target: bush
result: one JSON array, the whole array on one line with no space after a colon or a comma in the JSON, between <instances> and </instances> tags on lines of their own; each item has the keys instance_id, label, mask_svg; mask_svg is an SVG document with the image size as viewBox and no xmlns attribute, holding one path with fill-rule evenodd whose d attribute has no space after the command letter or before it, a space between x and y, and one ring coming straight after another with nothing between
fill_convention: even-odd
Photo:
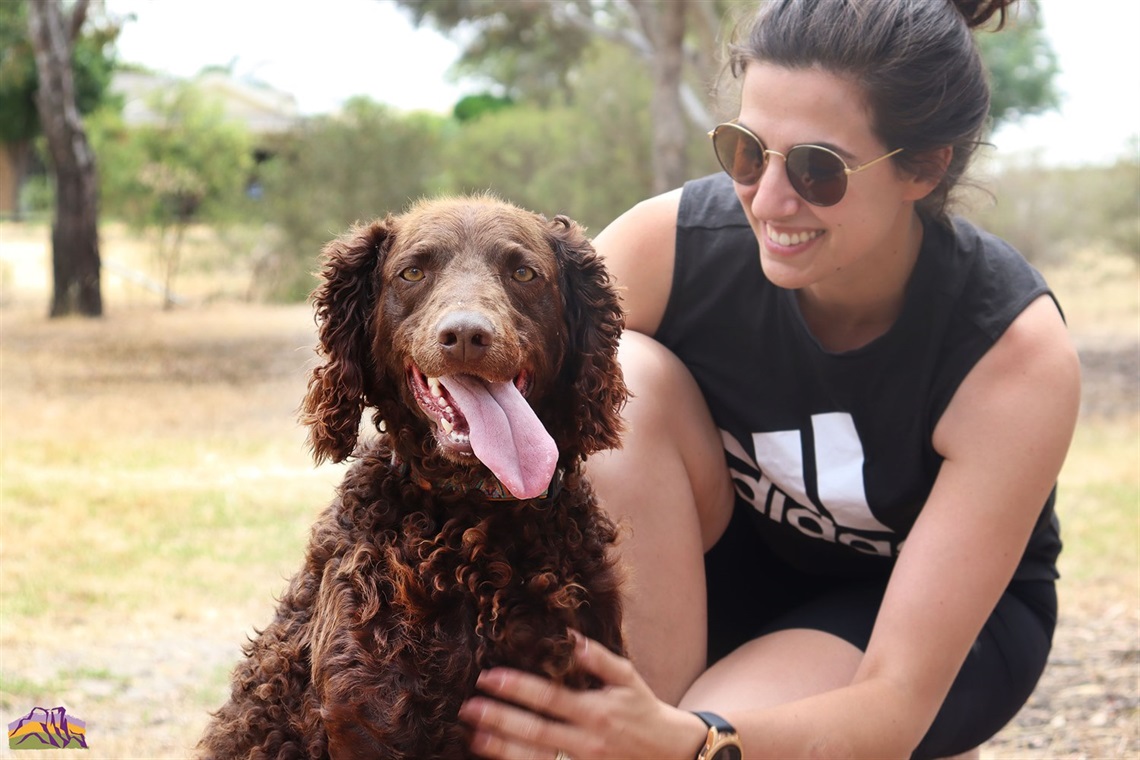
<instances>
[{"instance_id":1,"label":"bush","mask_svg":"<svg viewBox=\"0 0 1140 760\"><path fill-rule=\"evenodd\" d=\"M1014 245L1030 260L1040 263L1058 263L1087 247L1100 246L1140 260L1140 161L1134 157L1122 158L1111 166L1067 167L1045 167L1036 156L1029 159L998 166L992 179L984 184L992 197L980 204L974 195L975 210L967 214L985 228Z\"/></svg>"},{"instance_id":2,"label":"bush","mask_svg":"<svg viewBox=\"0 0 1140 760\"><path fill-rule=\"evenodd\" d=\"M260 294L275 300L303 300L315 284L312 274L316 269L319 253L324 244L347 229L351 224L402 210L411 201L440 189L440 142L446 119L428 114L399 115L390 109L360 97L349 102L340 115L313 118L283 140L276 155L262 166L263 197L260 214L278 231L275 245L258 264Z\"/></svg>"},{"instance_id":3,"label":"bush","mask_svg":"<svg viewBox=\"0 0 1140 760\"><path fill-rule=\"evenodd\" d=\"M649 121L649 97L652 89L641 67L621 48L594 49L573 82L573 100L544 106L522 105L485 114L478 120L462 124L447 140L448 189L454 192L489 190L516 204L547 215L567 214L595 233L636 202L648 196L652 187L652 132Z\"/></svg>"},{"instance_id":4,"label":"bush","mask_svg":"<svg viewBox=\"0 0 1140 760\"><path fill-rule=\"evenodd\" d=\"M156 123L127 129L119 115L105 108L88 119L92 142L99 162L103 211L127 222L135 230L149 234L154 243L153 254L164 289L166 306L173 305L173 283L182 265L182 244L187 227L196 222L222 225L243 218L246 204L245 191L254 164L251 137L243 125L227 118L220 103L210 99L192 84L182 84L156 93L150 104Z\"/></svg>"}]
</instances>

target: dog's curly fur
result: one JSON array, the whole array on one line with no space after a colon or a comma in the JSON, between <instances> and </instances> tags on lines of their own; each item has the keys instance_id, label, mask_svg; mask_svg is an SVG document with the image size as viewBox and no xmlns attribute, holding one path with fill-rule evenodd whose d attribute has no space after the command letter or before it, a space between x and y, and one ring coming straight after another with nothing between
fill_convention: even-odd
<instances>
[{"instance_id":1,"label":"dog's curly fur","mask_svg":"<svg viewBox=\"0 0 1140 760\"><path fill-rule=\"evenodd\" d=\"M231 699L215 715L198 747L203 758L463 758L469 755L457 713L481 669L498 665L517 667L581 688L592 684L572 663L571 627L621 653L619 578L609 552L616 529L600 510L580 467L585 455L619 445L621 408L627 396L615 355L623 318L611 280L580 226L561 216L550 220L487 196L422 201L406 213L356 227L324 248L323 282L313 294L323 363L313 370L302 411L316 460L356 458L334 500L314 526L303 569L293 578L270 625L250 642L234 674ZM433 421L417 404L414 374L432 377L463 372L493 382L520 377L529 402L557 445L562 485L546 497L492 502L478 486L490 473L478 460L447 450ZM361 416L369 408L380 434L358 445ZM459 339L446 327L459 319ZM469 335L472 321L486 334Z\"/></svg>"}]
</instances>

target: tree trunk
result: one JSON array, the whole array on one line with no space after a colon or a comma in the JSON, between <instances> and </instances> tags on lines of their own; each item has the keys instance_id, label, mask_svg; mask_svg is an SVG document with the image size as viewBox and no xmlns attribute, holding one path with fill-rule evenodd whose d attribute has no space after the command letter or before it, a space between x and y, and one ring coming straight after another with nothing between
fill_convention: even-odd
<instances>
[{"instance_id":1,"label":"tree trunk","mask_svg":"<svg viewBox=\"0 0 1140 760\"><path fill-rule=\"evenodd\" d=\"M28 172L33 145L31 140L20 140L4 144L3 148L9 170L7 187L0 188L0 214L8 213L16 221L20 221L23 216L20 204L20 192Z\"/></svg>"},{"instance_id":2,"label":"tree trunk","mask_svg":"<svg viewBox=\"0 0 1140 760\"><path fill-rule=\"evenodd\" d=\"M38 76L37 105L55 179L56 206L52 232L53 292L50 315L54 317L75 314L92 317L101 316L103 309L100 284L100 257L98 235L98 186L95 160L76 103L71 57L76 23L86 11L86 1L82 0L74 7L72 19L65 18L59 0L30 0L28 7L30 32L34 48Z\"/></svg>"},{"instance_id":3,"label":"tree trunk","mask_svg":"<svg viewBox=\"0 0 1140 760\"><path fill-rule=\"evenodd\" d=\"M686 117L681 98L684 57L683 46L687 0L640 0L633 4L645 33L652 41L653 53L651 67L654 80L654 87L651 107L654 130L654 193L661 193L680 186L687 178L685 148L687 140Z\"/></svg>"}]
</instances>

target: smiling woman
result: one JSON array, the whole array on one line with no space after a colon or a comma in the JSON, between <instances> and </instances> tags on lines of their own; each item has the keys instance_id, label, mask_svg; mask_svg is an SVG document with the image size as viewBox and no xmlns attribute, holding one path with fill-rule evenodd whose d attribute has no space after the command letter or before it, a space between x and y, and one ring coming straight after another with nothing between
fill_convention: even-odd
<instances>
[{"instance_id":1,"label":"smiling woman","mask_svg":"<svg viewBox=\"0 0 1140 760\"><path fill-rule=\"evenodd\" d=\"M746 757L946 757L974 751L1020 710L1044 668L1056 619L1056 561L1060 549L1053 488L1075 425L1079 392L1078 360L1048 285L1010 245L949 214L948 202L985 130L990 90L971 29L1004 17L1011 0L773 0L764 4L730 49L742 90L737 118L713 130L713 146L725 171L638 204L601 233L595 242L624 291L628 323L620 359L631 394L622 449L591 460L588 469L604 506L632 532L618 547L632 581L624 596L630 660L582 645L580 661L609 688L578 693L505 668L488 671L462 714L475 730L471 746L480 756L701 758L720 752L719 735L737 736Z\"/></svg>"}]
</instances>

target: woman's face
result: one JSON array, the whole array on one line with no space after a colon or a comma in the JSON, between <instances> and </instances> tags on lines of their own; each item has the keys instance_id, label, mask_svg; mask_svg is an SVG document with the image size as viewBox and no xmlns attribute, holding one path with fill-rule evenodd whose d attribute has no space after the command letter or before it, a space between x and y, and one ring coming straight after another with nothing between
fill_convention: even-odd
<instances>
[{"instance_id":1,"label":"woman's face","mask_svg":"<svg viewBox=\"0 0 1140 760\"><path fill-rule=\"evenodd\" d=\"M821 300L846 300L864 295L874 299L884 283L905 282L922 239L913 202L933 190L933 183L904 174L888 159L848 176L846 195L834 206L822 207L809 204L789 185L783 157L771 155L759 182L747 186L737 183L735 189L760 244L761 260L767 278L787 289L806 289ZM873 160L900 146L886 146L873 133L861 90L855 82L819 69L792 69L752 61L744 74L739 122L759 137L768 149L785 154L795 145L806 144L820 145L836 151L851 169Z\"/></svg>"}]
</instances>

